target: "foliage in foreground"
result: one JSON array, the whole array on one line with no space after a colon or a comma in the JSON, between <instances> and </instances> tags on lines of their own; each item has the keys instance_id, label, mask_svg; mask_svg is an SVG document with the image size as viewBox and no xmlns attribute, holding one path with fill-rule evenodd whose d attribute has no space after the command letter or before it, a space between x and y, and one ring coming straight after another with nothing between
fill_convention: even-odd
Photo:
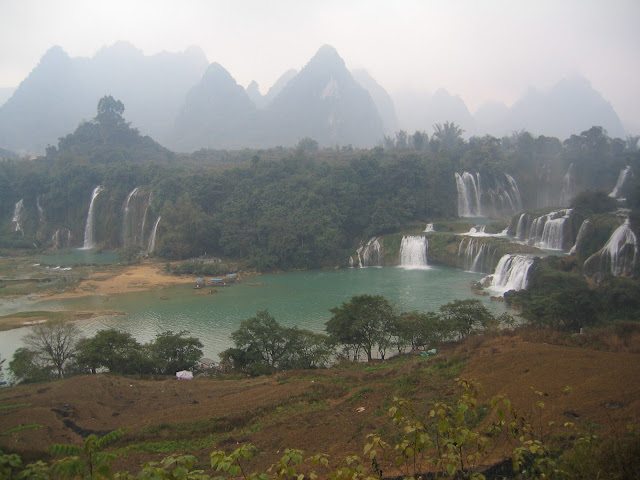
<instances>
[{"instance_id":1,"label":"foliage in foreground","mask_svg":"<svg viewBox=\"0 0 640 480\"><path fill-rule=\"evenodd\" d=\"M348 456L335 466L326 454L317 454L305 459L303 450L286 449L283 456L265 471L249 473L252 459L261 452L250 444L242 445L230 453L220 450L211 452L209 466L205 469L193 455L171 455L158 462L143 464L139 473L121 472L111 475L111 463L117 456L104 450L121 437L122 429L112 432L100 438L90 434L83 446L53 445L49 451L56 458L49 463L39 461L25 466L18 455L0 453L0 478L15 479L103 479L138 480L162 479L205 480L240 478L254 480L319 478L361 480L391 478L413 479L418 478L451 479L519 478L536 479L550 478L575 479L607 478L632 479L640 467L640 436L629 427L627 434L601 439L590 430L581 429L570 422L564 423L565 433L551 435L553 422L542 425L543 393L535 391L535 410L531 414L515 411L506 395L498 395L485 404L478 401L479 383L459 379L460 394L454 402L435 402L432 406L416 405L397 397L387 414L395 427L385 438L379 433L369 434L361 456ZM564 393L568 395L572 388L565 387Z\"/></svg>"}]
</instances>

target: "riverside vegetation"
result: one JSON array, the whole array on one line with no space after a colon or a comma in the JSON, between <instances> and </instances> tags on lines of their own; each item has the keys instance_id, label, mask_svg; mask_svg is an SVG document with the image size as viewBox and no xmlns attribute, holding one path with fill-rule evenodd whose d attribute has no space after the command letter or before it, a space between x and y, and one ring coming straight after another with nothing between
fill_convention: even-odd
<instances>
[{"instance_id":1,"label":"riverside vegetation","mask_svg":"<svg viewBox=\"0 0 640 480\"><path fill-rule=\"evenodd\" d=\"M563 141L522 132L500 139L488 136L463 140L459 127L448 122L436 128L434 134L399 132L370 151L355 151L348 146L321 150L312 139L304 139L297 148L231 152L202 151L178 156L140 134L123 119L124 105L110 97L102 98L95 118L47 149L47 155L33 160L0 161L0 217L7 220L0 237L2 254L29 255L47 248L90 247L120 249L121 260L131 263L148 254L175 261L205 254L222 258L232 266L262 270L347 266L349 257L370 238L389 234L389 243L400 244L400 232L421 230L428 219L444 225L459 214L457 180L464 184L468 212L516 214L515 205L532 210L531 217L555 220L544 208L571 206L577 215L571 219L576 254L532 261L528 289L505 294L507 302L520 309L524 323L568 332L614 324L619 344L633 343L636 322L639 311L638 261L629 263L622 275L603 268L585 278L585 262L603 248L620 221L604 214L619 205L628 208L629 228L637 232L640 192L637 175L618 189L617 172L640 171L637 138L612 139L598 126ZM345 464L316 474L333 478L382 478L382 465L395 465L394 475L481 476L481 466L492 463L491 443L504 436L515 439L508 452L518 477L562 477L562 471L581 479L580 464L599 475L612 450L624 469L633 464L637 435L597 439L587 432L554 438L521 419L500 396L493 402L477 403L474 383L462 382L463 394L430 404L385 400L400 430L389 437L375 433L367 441L365 456L348 456ZM304 368L317 373L336 355L346 359L382 357L448 340L462 340L477 330L492 330L497 323L512 325L512 317L493 318L478 301L456 301L435 312L394 313L384 298L363 295L332 309L326 335L280 326L265 310L246 320L233 335L235 347L223 353L222 362L229 370L251 375ZM29 382L93 371L107 371L131 375L158 375L193 366L201 356L201 343L186 332L165 332L144 346L125 333L108 329L81 341L70 325L55 320L36 327L25 348L19 350L8 365L16 377ZM145 465L139 473L111 474L108 467L113 457L100 452L127 439L119 434L86 436L84 448L58 446L51 449L64 459L25 465L15 454L0 457L2 473L15 478L135 478L208 478L200 458L177 456ZM210 466L221 475L247 476L244 461L257 453L249 446L228 453L214 451ZM289 450L279 462L250 478L299 478L300 450ZM460 365L451 359L416 369L430 375L442 367L450 382ZM416 394L421 375L408 375L394 391ZM568 177L575 193L566 206L558 194ZM577 230L587 219L592 223L585 242L577 243ZM36 423L4 431L13 436L40 428ZM442 247L461 251L453 235L441 238ZM518 192L505 190L502 178L517 180ZM218 274L223 266L201 264L207 274ZM595 337L562 336L563 341L579 343ZM365 397L371 387L364 384L354 397ZM475 204L466 192L472 187L478 189ZM168 269L188 271L189 262ZM616 200L601 191L614 187ZM309 464L300 471L312 476ZM314 457L326 467L325 456ZM539 398L538 412L546 407ZM377 252L388 260L389 252Z\"/></svg>"}]
</instances>

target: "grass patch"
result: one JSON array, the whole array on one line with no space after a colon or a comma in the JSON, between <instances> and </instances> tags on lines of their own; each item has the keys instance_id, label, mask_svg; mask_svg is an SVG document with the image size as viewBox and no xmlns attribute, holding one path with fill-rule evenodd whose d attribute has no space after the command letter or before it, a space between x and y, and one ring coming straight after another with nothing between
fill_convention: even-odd
<instances>
[{"instance_id":1,"label":"grass patch","mask_svg":"<svg viewBox=\"0 0 640 480\"><path fill-rule=\"evenodd\" d=\"M354 402L360 399L366 395L368 393L374 392L374 389L370 387L364 387L355 392L351 398L349 400L350 402Z\"/></svg>"},{"instance_id":2,"label":"grass patch","mask_svg":"<svg viewBox=\"0 0 640 480\"><path fill-rule=\"evenodd\" d=\"M42 425L38 424L30 424L28 425L22 425L18 427L11 429L8 430L2 433L2 435L9 435L23 431L37 429L42 427Z\"/></svg>"},{"instance_id":3,"label":"grass patch","mask_svg":"<svg viewBox=\"0 0 640 480\"><path fill-rule=\"evenodd\" d=\"M10 409L23 407L32 405L30 404L32 403L23 403L19 404L15 404L3 406L0 406L0 410L6 410Z\"/></svg>"}]
</instances>

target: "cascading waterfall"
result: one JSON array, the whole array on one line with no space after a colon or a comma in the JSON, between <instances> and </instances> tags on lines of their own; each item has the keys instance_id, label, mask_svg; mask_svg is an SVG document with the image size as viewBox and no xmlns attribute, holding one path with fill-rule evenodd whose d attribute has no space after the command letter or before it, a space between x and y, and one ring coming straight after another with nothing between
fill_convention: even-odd
<instances>
[{"instance_id":1,"label":"cascading waterfall","mask_svg":"<svg viewBox=\"0 0 640 480\"><path fill-rule=\"evenodd\" d=\"M56 231L52 237L53 248L57 249L62 248L66 248L71 246L71 241L72 237L71 232L68 228L56 229Z\"/></svg>"},{"instance_id":2,"label":"cascading waterfall","mask_svg":"<svg viewBox=\"0 0 640 480\"><path fill-rule=\"evenodd\" d=\"M88 212L84 235L83 249L90 249L95 247L95 242L93 237L94 209L94 204L96 199L99 194L104 188L98 184L93 190Z\"/></svg>"},{"instance_id":3,"label":"cascading waterfall","mask_svg":"<svg viewBox=\"0 0 640 480\"><path fill-rule=\"evenodd\" d=\"M570 249L569 254L572 255L576 254L579 247L579 245L582 241L586 234L589 223L589 219L585 219L582 223L578 232L574 246Z\"/></svg>"},{"instance_id":4,"label":"cascading waterfall","mask_svg":"<svg viewBox=\"0 0 640 480\"><path fill-rule=\"evenodd\" d=\"M603 248L587 259L584 264L584 269L587 274L611 272L614 276L627 275L632 273L635 266L638 250L636 234L631 230L628 219L614 231Z\"/></svg>"},{"instance_id":5,"label":"cascading waterfall","mask_svg":"<svg viewBox=\"0 0 640 480\"><path fill-rule=\"evenodd\" d=\"M123 216L123 224L122 228L123 236L123 247L127 247L132 244L131 241L131 232L133 229L131 224L130 215L130 203L132 196L136 194L140 187L135 187L128 195L125 204Z\"/></svg>"},{"instance_id":6,"label":"cascading waterfall","mask_svg":"<svg viewBox=\"0 0 640 480\"><path fill-rule=\"evenodd\" d=\"M462 175L455 173L458 201L458 216L463 217L474 217L481 216L481 209L480 176L478 172L475 177L470 173L465 171Z\"/></svg>"},{"instance_id":7,"label":"cascading waterfall","mask_svg":"<svg viewBox=\"0 0 640 480\"><path fill-rule=\"evenodd\" d=\"M560 200L560 206L566 207L570 205L574 195L574 163L571 163L566 173L563 178L561 195Z\"/></svg>"},{"instance_id":8,"label":"cascading waterfall","mask_svg":"<svg viewBox=\"0 0 640 480\"><path fill-rule=\"evenodd\" d=\"M620 171L615 187L609 195L611 198L621 199L622 191L627 181L632 175L631 167L629 165Z\"/></svg>"},{"instance_id":9,"label":"cascading waterfall","mask_svg":"<svg viewBox=\"0 0 640 480\"><path fill-rule=\"evenodd\" d=\"M538 248L553 250L560 250L564 249L565 237L565 226L571 215L572 209L562 209L537 217L532 217L528 214L524 213L520 216L516 230L516 239Z\"/></svg>"},{"instance_id":10,"label":"cascading waterfall","mask_svg":"<svg viewBox=\"0 0 640 480\"><path fill-rule=\"evenodd\" d=\"M38 214L39 223L41 223L41 224L45 222L45 216L43 207L41 205L40 201L41 195L36 196L36 203Z\"/></svg>"},{"instance_id":11,"label":"cascading waterfall","mask_svg":"<svg viewBox=\"0 0 640 480\"><path fill-rule=\"evenodd\" d=\"M511 175L504 173L504 179L500 176L489 179L489 184L493 183L495 187L482 189L480 173L474 175L466 171L461 174L455 173L458 202L458 217L475 217L489 215L502 215L507 212L518 212L522 210L522 200L516 181ZM484 195L485 201L483 206L482 200Z\"/></svg>"},{"instance_id":12,"label":"cascading waterfall","mask_svg":"<svg viewBox=\"0 0 640 480\"><path fill-rule=\"evenodd\" d=\"M466 271L475 272L488 272L494 260L492 255L495 255L495 248L492 253L491 247L482 240L478 238L470 237L472 238L466 237L461 240L458 250L458 258L460 259L460 263Z\"/></svg>"},{"instance_id":13,"label":"cascading waterfall","mask_svg":"<svg viewBox=\"0 0 640 480\"><path fill-rule=\"evenodd\" d=\"M372 237L365 246L359 247L357 251L359 268L374 266L378 267L381 266L381 245L378 237Z\"/></svg>"},{"instance_id":14,"label":"cascading waterfall","mask_svg":"<svg viewBox=\"0 0 640 480\"><path fill-rule=\"evenodd\" d=\"M349 268L353 268L354 266L354 260L352 256L349 256Z\"/></svg>"},{"instance_id":15,"label":"cascading waterfall","mask_svg":"<svg viewBox=\"0 0 640 480\"><path fill-rule=\"evenodd\" d=\"M490 292L502 295L506 292L512 290L522 290L527 288L528 272L534 261L534 257L528 255L512 254L507 254L500 259L493 275L487 277L482 281L488 284L487 288Z\"/></svg>"},{"instance_id":16,"label":"cascading waterfall","mask_svg":"<svg viewBox=\"0 0 640 480\"><path fill-rule=\"evenodd\" d=\"M424 231L425 233L430 232L435 232L434 224L433 223L429 223L428 225L427 223Z\"/></svg>"},{"instance_id":17,"label":"cascading waterfall","mask_svg":"<svg viewBox=\"0 0 640 480\"><path fill-rule=\"evenodd\" d=\"M427 261L428 241L426 237L422 236L404 236L401 243L399 254L399 266L408 269L423 269L428 268Z\"/></svg>"},{"instance_id":18,"label":"cascading waterfall","mask_svg":"<svg viewBox=\"0 0 640 480\"><path fill-rule=\"evenodd\" d=\"M150 235L148 247L148 253L152 253L154 251L155 247L157 228L159 223L161 219L160 215L156 221L153 227L152 231Z\"/></svg>"},{"instance_id":19,"label":"cascading waterfall","mask_svg":"<svg viewBox=\"0 0 640 480\"><path fill-rule=\"evenodd\" d=\"M22 224L25 214L24 200L22 198L15 204L12 218L13 230L15 232L20 232L24 235Z\"/></svg>"}]
</instances>

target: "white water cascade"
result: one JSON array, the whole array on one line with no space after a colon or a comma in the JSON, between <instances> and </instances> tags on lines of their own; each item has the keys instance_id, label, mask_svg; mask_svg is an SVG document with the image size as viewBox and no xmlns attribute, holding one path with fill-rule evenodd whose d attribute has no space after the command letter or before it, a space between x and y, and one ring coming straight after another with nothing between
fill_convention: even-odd
<instances>
[{"instance_id":1,"label":"white water cascade","mask_svg":"<svg viewBox=\"0 0 640 480\"><path fill-rule=\"evenodd\" d=\"M495 254L495 249L492 250L487 243L480 239L475 237L464 237L459 244L458 252L458 256L460 263L466 271L475 272L489 272L493 261L493 257Z\"/></svg>"},{"instance_id":2,"label":"white water cascade","mask_svg":"<svg viewBox=\"0 0 640 480\"><path fill-rule=\"evenodd\" d=\"M41 223L41 224L45 222L45 217L44 210L40 203L41 194L36 197L36 203L38 214L39 223Z\"/></svg>"},{"instance_id":3,"label":"white water cascade","mask_svg":"<svg viewBox=\"0 0 640 480\"><path fill-rule=\"evenodd\" d=\"M458 216L463 217L473 217L482 216L481 209L480 174L476 172L476 178L470 172L465 172L461 175L456 172L455 175L458 199Z\"/></svg>"},{"instance_id":4,"label":"white water cascade","mask_svg":"<svg viewBox=\"0 0 640 480\"><path fill-rule=\"evenodd\" d=\"M506 292L512 290L524 290L527 286L529 269L533 265L534 257L526 255L515 254L507 254L500 259L493 275L486 277L483 282L491 281L486 289L491 292L502 295Z\"/></svg>"},{"instance_id":5,"label":"white water cascade","mask_svg":"<svg viewBox=\"0 0 640 480\"><path fill-rule=\"evenodd\" d=\"M628 166L620 171L616 184L612 192L608 195L613 198L621 199L622 191L627 181L632 175L631 167Z\"/></svg>"},{"instance_id":6,"label":"white water cascade","mask_svg":"<svg viewBox=\"0 0 640 480\"><path fill-rule=\"evenodd\" d=\"M434 224L432 223L427 223L424 231L425 233L430 232L435 232Z\"/></svg>"},{"instance_id":7,"label":"white water cascade","mask_svg":"<svg viewBox=\"0 0 640 480\"><path fill-rule=\"evenodd\" d=\"M585 219L582 223L578 232L574 246L570 249L569 254L572 255L576 254L579 247L579 245L585 236L588 228L589 223L589 219Z\"/></svg>"},{"instance_id":8,"label":"white water cascade","mask_svg":"<svg viewBox=\"0 0 640 480\"><path fill-rule=\"evenodd\" d=\"M614 231L603 248L594 254L585 261L584 270L589 274L609 271L615 276L631 274L633 272L638 254L638 244L636 234L631 230L628 219Z\"/></svg>"},{"instance_id":9,"label":"white water cascade","mask_svg":"<svg viewBox=\"0 0 640 480\"><path fill-rule=\"evenodd\" d=\"M135 225L132 225L132 219L130 213L130 208L131 198L136 194L140 187L135 187L128 195L125 203L123 217L123 223L122 227L123 237L123 247L127 247L135 243L135 234L131 233L135 230Z\"/></svg>"},{"instance_id":10,"label":"white water cascade","mask_svg":"<svg viewBox=\"0 0 640 480\"><path fill-rule=\"evenodd\" d=\"M357 249L358 261L358 266L361 268L374 266L377 267L381 266L382 255L381 254L381 245L378 237L372 237L367 243L366 245L362 246Z\"/></svg>"},{"instance_id":11,"label":"white water cascade","mask_svg":"<svg viewBox=\"0 0 640 480\"><path fill-rule=\"evenodd\" d=\"M150 235L148 247L148 253L152 253L154 251L155 247L157 228L159 223L161 219L160 215L156 221L153 227L152 231Z\"/></svg>"},{"instance_id":12,"label":"white water cascade","mask_svg":"<svg viewBox=\"0 0 640 480\"><path fill-rule=\"evenodd\" d=\"M22 224L25 214L25 210L23 198L15 204L14 208L14 212L12 217L13 231L16 232L20 232L24 235Z\"/></svg>"},{"instance_id":13,"label":"white water cascade","mask_svg":"<svg viewBox=\"0 0 640 480\"><path fill-rule=\"evenodd\" d=\"M536 217L532 217L526 213L521 214L516 229L516 239L538 248L553 250L560 250L564 249L565 237L565 226L571 215L573 209L563 209Z\"/></svg>"},{"instance_id":14,"label":"white water cascade","mask_svg":"<svg viewBox=\"0 0 640 480\"><path fill-rule=\"evenodd\" d=\"M559 206L567 207L570 205L574 195L574 163L571 163L566 173L563 178L562 187Z\"/></svg>"},{"instance_id":15,"label":"white water cascade","mask_svg":"<svg viewBox=\"0 0 640 480\"><path fill-rule=\"evenodd\" d=\"M71 247L71 241L72 237L71 232L68 228L56 229L56 231L52 237L53 248L57 249Z\"/></svg>"},{"instance_id":16,"label":"white water cascade","mask_svg":"<svg viewBox=\"0 0 640 480\"><path fill-rule=\"evenodd\" d=\"M95 247L95 241L93 236L94 212L94 204L95 200L99 194L103 190L102 186L98 185L93 190L88 212L84 235L83 249L90 249Z\"/></svg>"},{"instance_id":17,"label":"white water cascade","mask_svg":"<svg viewBox=\"0 0 640 480\"><path fill-rule=\"evenodd\" d=\"M408 269L428 269L427 261L428 241L426 237L422 236L404 236L401 243L399 254L399 266Z\"/></svg>"}]
</instances>

